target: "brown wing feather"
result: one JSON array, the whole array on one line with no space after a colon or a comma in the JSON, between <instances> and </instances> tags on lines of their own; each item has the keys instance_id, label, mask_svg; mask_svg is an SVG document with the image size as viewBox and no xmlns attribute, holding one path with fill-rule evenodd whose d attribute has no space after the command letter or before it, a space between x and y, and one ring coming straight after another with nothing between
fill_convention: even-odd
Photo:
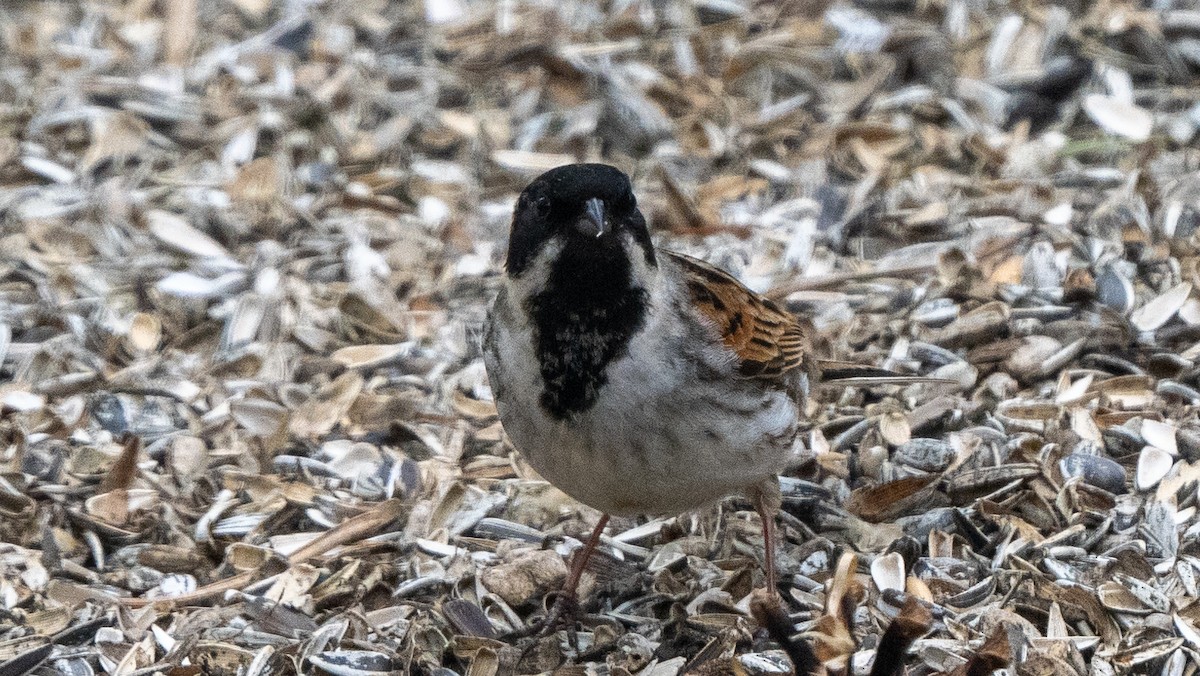
<instances>
[{"instance_id":1,"label":"brown wing feather","mask_svg":"<svg viewBox=\"0 0 1200 676\"><path fill-rule=\"evenodd\" d=\"M795 369L812 370L812 330L810 325L745 287L729 274L695 258L672 252L665 252L678 263L694 304L698 311L716 326L725 345L737 355L741 373L747 377L778 378Z\"/></svg>"}]
</instances>

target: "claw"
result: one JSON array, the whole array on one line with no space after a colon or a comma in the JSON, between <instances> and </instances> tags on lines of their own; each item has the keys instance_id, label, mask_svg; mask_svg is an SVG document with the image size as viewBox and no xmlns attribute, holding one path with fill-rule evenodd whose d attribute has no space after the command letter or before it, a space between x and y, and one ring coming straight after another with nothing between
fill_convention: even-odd
<instances>
[{"instance_id":1,"label":"claw","mask_svg":"<svg viewBox=\"0 0 1200 676\"><path fill-rule=\"evenodd\" d=\"M553 634L561 625L568 624L573 627L578 610L578 604L573 594L568 594L561 592L556 595L555 600L548 612L538 621L504 634L501 638L509 640L530 638L541 639Z\"/></svg>"},{"instance_id":2,"label":"claw","mask_svg":"<svg viewBox=\"0 0 1200 676\"><path fill-rule=\"evenodd\" d=\"M521 639L530 637L543 638L553 633L565 617L574 620L578 610L576 595L576 591L587 562L600 540L601 535L609 519L609 515L603 514L581 551L576 553L571 570L564 585L547 614L541 621L506 634L503 638L512 639ZM569 639L573 648L577 646L573 620L569 625L570 631Z\"/></svg>"}]
</instances>

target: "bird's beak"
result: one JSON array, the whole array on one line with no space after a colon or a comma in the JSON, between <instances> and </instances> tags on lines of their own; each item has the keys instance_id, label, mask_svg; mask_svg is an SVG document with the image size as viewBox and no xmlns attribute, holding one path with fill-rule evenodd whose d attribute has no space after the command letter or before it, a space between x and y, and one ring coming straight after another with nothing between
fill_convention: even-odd
<instances>
[{"instance_id":1,"label":"bird's beak","mask_svg":"<svg viewBox=\"0 0 1200 676\"><path fill-rule=\"evenodd\" d=\"M604 201L599 198L591 198L586 201L583 215L579 222L578 226L584 234L591 235L598 238L604 234L607 228L606 221L606 211Z\"/></svg>"}]
</instances>

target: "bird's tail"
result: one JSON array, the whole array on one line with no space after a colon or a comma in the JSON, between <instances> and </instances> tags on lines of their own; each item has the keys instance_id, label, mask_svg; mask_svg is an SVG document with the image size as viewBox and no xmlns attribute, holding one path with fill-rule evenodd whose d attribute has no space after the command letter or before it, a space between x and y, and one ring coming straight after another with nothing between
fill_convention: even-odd
<instances>
[{"instance_id":1,"label":"bird's tail","mask_svg":"<svg viewBox=\"0 0 1200 676\"><path fill-rule=\"evenodd\" d=\"M887 369L835 360L817 360L820 376L818 385L830 387L857 387L891 385L930 384L952 384L958 381L946 379L898 373Z\"/></svg>"}]
</instances>

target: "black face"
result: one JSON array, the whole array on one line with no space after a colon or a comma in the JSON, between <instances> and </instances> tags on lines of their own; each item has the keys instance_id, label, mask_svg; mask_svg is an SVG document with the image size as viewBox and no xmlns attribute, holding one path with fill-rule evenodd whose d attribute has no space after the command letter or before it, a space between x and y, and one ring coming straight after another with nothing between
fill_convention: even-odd
<instances>
[{"instance_id":1,"label":"black face","mask_svg":"<svg viewBox=\"0 0 1200 676\"><path fill-rule=\"evenodd\" d=\"M518 199L514 214L507 259L507 273L513 277L522 274L542 247L556 235L565 237L567 249L582 249L581 255L605 257L622 254L621 232L629 232L641 249L648 264L654 265L654 253L645 220L638 208L629 179L624 173L614 167L602 164L575 164L556 168L544 173L527 186Z\"/></svg>"},{"instance_id":2,"label":"black face","mask_svg":"<svg viewBox=\"0 0 1200 676\"><path fill-rule=\"evenodd\" d=\"M548 242L558 237L564 246L552 262L544 285L524 302L536 327L536 350L543 382L541 405L553 416L563 420L587 410L595 403L611 362L626 353L633 335L644 325L649 303L644 279L637 278L631 256L642 256L648 266L655 267L654 251L644 219L637 208L628 177L614 167L598 164L577 164L554 169L540 176L521 194L514 216L507 265L510 277L519 277ZM630 234L635 245L627 251L625 232Z\"/></svg>"}]
</instances>

